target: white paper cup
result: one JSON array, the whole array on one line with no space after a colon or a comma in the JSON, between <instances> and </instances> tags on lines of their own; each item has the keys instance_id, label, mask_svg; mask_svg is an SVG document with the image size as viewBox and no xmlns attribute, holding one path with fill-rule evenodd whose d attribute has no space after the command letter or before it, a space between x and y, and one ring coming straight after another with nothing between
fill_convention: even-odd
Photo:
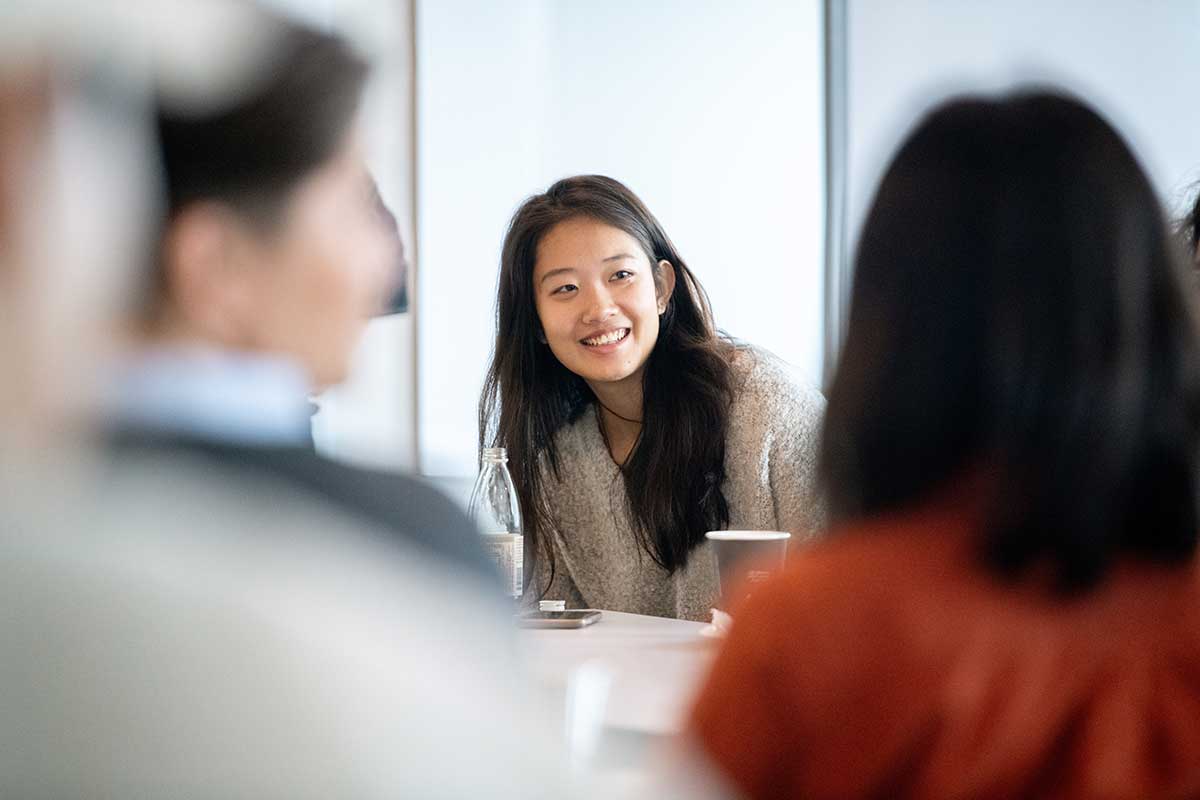
<instances>
[{"instance_id":1,"label":"white paper cup","mask_svg":"<svg viewBox=\"0 0 1200 800\"><path fill-rule=\"evenodd\" d=\"M727 611L744 601L756 586L782 570L785 562L787 546L791 533L777 531L711 531L706 533L706 537L713 545L717 565L719 590L721 594L718 606Z\"/></svg>"}]
</instances>

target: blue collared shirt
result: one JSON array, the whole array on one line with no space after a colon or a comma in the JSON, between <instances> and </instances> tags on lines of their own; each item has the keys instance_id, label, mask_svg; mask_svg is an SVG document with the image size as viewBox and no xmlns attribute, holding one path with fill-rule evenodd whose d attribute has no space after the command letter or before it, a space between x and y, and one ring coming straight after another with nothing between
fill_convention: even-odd
<instances>
[{"instance_id":1,"label":"blue collared shirt","mask_svg":"<svg viewBox=\"0 0 1200 800\"><path fill-rule=\"evenodd\" d=\"M118 426L248 445L278 446L311 444L309 385L306 372L292 361L277 356L231 351L208 347L161 347L144 351L119 366L107 403L111 421Z\"/></svg>"}]
</instances>

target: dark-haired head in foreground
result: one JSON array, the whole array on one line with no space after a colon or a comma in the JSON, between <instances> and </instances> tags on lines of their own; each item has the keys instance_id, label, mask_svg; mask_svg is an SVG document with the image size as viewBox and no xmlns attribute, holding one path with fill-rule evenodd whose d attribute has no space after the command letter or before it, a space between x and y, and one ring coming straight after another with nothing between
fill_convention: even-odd
<instances>
[{"instance_id":1,"label":"dark-haired head in foreground","mask_svg":"<svg viewBox=\"0 0 1200 800\"><path fill-rule=\"evenodd\" d=\"M294 361L318 388L344 379L350 355L369 317L381 309L395 282L395 236L379 213L377 196L367 173L356 120L367 66L340 38L271 18L278 29L274 61L245 93L221 109L163 108L157 114L168 211L145 317L152 338L174 342L199 342L231 350L271 354Z\"/></svg>"},{"instance_id":2,"label":"dark-haired head in foreground","mask_svg":"<svg viewBox=\"0 0 1200 800\"><path fill-rule=\"evenodd\" d=\"M1197 539L1196 477L1200 402L1200 354L1175 249L1156 195L1127 145L1102 118L1076 101L1044 92L998 100L959 100L936 110L910 135L882 179L862 232L856 258L848 334L830 394L820 467L835 516L843 520L916 505L962 475L985 474L989 501L982 541L986 563L1003 575L1046 566L1064 589L1083 589L1101 580L1112 562L1126 553L1176 562L1191 558Z\"/></svg>"},{"instance_id":3,"label":"dark-haired head in foreground","mask_svg":"<svg viewBox=\"0 0 1200 800\"><path fill-rule=\"evenodd\" d=\"M309 391L342 381L362 330L393 289L402 255L399 233L366 170L356 119L367 66L340 38L266 16L262 24L277 26L270 68L225 107L159 109L157 120L169 208L158 245L157 282L145 309L145 352L132 353L113 390L112 439L124 452L183 453L203 460L241 487L263 478L282 482L359 521L373 525L420 552L441 557L466 574L496 581L473 526L453 504L429 487L392 472L357 468L322 457L311 445Z\"/></svg>"}]
</instances>

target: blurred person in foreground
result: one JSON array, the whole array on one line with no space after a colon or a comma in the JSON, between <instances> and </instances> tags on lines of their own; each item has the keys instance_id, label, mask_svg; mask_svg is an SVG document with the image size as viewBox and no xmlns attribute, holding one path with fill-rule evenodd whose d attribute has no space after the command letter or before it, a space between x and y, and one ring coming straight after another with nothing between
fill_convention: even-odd
<instances>
[{"instance_id":1,"label":"blurred person in foreground","mask_svg":"<svg viewBox=\"0 0 1200 800\"><path fill-rule=\"evenodd\" d=\"M498 581L472 525L450 500L413 478L340 464L319 455L312 445L308 394L345 379L353 351L370 317L381 311L395 289L401 245L366 168L358 121L359 98L368 67L340 38L273 18L272 62L226 102L200 107L164 101L157 118L168 210L136 335L135 352L119 375L113 405L113 422L121 449L182 451L218 469L251 478L278 479L498 587Z\"/></svg>"},{"instance_id":2,"label":"blurred person in foreground","mask_svg":"<svg viewBox=\"0 0 1200 800\"><path fill-rule=\"evenodd\" d=\"M961 98L936 109L908 136L882 179L858 243L848 335L829 396L820 467L836 525L829 542L805 554L776 582L757 591L741 610L693 713L691 729L703 749L746 796L755 798L958 797L1194 797L1200 794L1200 578L1196 566L1200 362L1195 323L1164 215L1145 175L1122 138L1090 108L1056 94L1028 93L996 100Z\"/></svg>"},{"instance_id":3,"label":"blurred person in foreground","mask_svg":"<svg viewBox=\"0 0 1200 800\"><path fill-rule=\"evenodd\" d=\"M90 415L53 376L91 361L114 313L121 264L136 264L137 219L152 217L154 189L140 165L151 161L144 75L123 82L105 73L85 91L74 80L76 67L144 47L148 20L105 13L112 38L87 29L67 44L54 37L26 58L0 60L0 323L6 331L0 365L9 376L28 363L41 367L37 406L10 392L0 408L3 466L29 466L0 473L0 653L0 797L330 798L568 797L552 744L525 727L531 710L515 671L510 643L485 586L446 565L431 549L388 541L366 521L284 480L233 473L173 450L132 450L94 463L66 482L58 453L87 453ZM179 2L166 11L181 43L208 42L212 59L229 64L222 46L261 21L235 15L236 26L217 25L216 38L202 38ZM76 211L98 225L94 238L63 243ZM50 28L76 8L49 1L33 10ZM0 41L19 28L0 7ZM64 363L39 363L51 345ZM70 279L76 294L45 291ZM34 336L53 329L50 342Z\"/></svg>"}]
</instances>

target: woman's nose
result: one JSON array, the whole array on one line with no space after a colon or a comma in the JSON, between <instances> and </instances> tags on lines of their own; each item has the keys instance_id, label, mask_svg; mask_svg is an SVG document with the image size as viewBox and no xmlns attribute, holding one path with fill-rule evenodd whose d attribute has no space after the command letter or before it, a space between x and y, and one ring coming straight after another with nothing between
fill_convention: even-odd
<instances>
[{"instance_id":1,"label":"woman's nose","mask_svg":"<svg viewBox=\"0 0 1200 800\"><path fill-rule=\"evenodd\" d=\"M604 322L616 315L617 311L610 294L603 290L597 290L592 294L583 319L584 324L594 325Z\"/></svg>"}]
</instances>

